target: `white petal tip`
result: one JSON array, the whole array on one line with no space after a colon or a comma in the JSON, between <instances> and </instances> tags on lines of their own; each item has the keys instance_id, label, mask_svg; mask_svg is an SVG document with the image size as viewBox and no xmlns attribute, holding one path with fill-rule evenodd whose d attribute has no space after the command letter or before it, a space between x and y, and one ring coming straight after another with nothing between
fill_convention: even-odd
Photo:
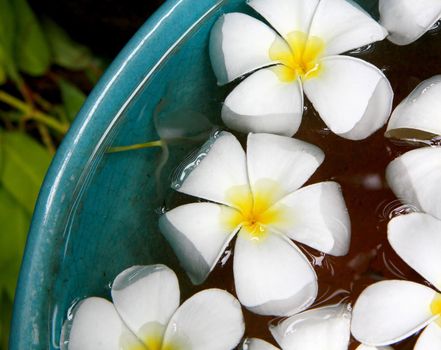
<instances>
[{"instance_id":1,"label":"white petal tip","mask_svg":"<svg viewBox=\"0 0 441 350\"><path fill-rule=\"evenodd\" d=\"M412 335L432 321L434 317L431 310L431 305L437 292L426 286L412 282L399 280L388 280L386 281L378 282L370 286L363 291L354 305L351 329L354 337L362 343L373 346L386 346L400 341Z\"/></svg>"},{"instance_id":2,"label":"white petal tip","mask_svg":"<svg viewBox=\"0 0 441 350\"><path fill-rule=\"evenodd\" d=\"M388 40L397 45L406 45L415 41L427 32L437 21L440 17L441 13L441 2L434 0L418 0L420 1L408 0L395 1L387 0L379 0L380 22L389 32Z\"/></svg>"},{"instance_id":3,"label":"white petal tip","mask_svg":"<svg viewBox=\"0 0 441 350\"><path fill-rule=\"evenodd\" d=\"M318 283L310 283L303 288L300 292L294 295L289 298L281 300L272 300L260 305L256 306L248 306L244 305L247 309L254 313L265 316L273 316L284 317L293 315L303 311L313 304L317 296L318 290Z\"/></svg>"},{"instance_id":4,"label":"white petal tip","mask_svg":"<svg viewBox=\"0 0 441 350\"><path fill-rule=\"evenodd\" d=\"M303 93L298 79L288 83L281 81L271 68L265 68L254 73L239 84L227 97L222 109L222 119L229 128L246 133L250 132L261 133L269 133L290 136L294 135L297 131L300 125L303 112Z\"/></svg>"},{"instance_id":5,"label":"white petal tip","mask_svg":"<svg viewBox=\"0 0 441 350\"><path fill-rule=\"evenodd\" d=\"M335 349L347 349L349 344L350 336L350 322L351 316L350 307L345 304L338 304L309 310L288 318L270 326L270 330L277 342L281 345L282 349L320 350Z\"/></svg>"},{"instance_id":6,"label":"white petal tip","mask_svg":"<svg viewBox=\"0 0 441 350\"><path fill-rule=\"evenodd\" d=\"M196 285L200 285L205 281L211 269L208 264L188 237L174 225L170 217L170 213L173 214L172 211L161 216L159 220L159 227L161 232L169 243L172 248L175 252L182 267L186 272L192 283Z\"/></svg>"},{"instance_id":7,"label":"white petal tip","mask_svg":"<svg viewBox=\"0 0 441 350\"><path fill-rule=\"evenodd\" d=\"M216 75L219 84L224 84L264 66L270 65L272 61L269 56L269 50L271 46L278 37L275 31L262 22L248 15L241 13L229 13L220 17L214 25L211 32L210 37L209 51L213 69Z\"/></svg>"},{"instance_id":8,"label":"white petal tip","mask_svg":"<svg viewBox=\"0 0 441 350\"><path fill-rule=\"evenodd\" d=\"M238 235L235 246L234 267L234 276L237 295L242 304L252 312L263 315L269 315L284 316L302 311L313 303L317 295L318 284L315 272L308 260L296 246L287 237L268 231L263 239L258 241L251 239L248 233L241 231Z\"/></svg>"},{"instance_id":9,"label":"white petal tip","mask_svg":"<svg viewBox=\"0 0 441 350\"><path fill-rule=\"evenodd\" d=\"M352 57L339 55L322 58L323 70L318 78L305 81L304 88L306 94L329 128L337 135L352 140L361 140L371 135L382 127L386 123L392 109L393 91L387 78L378 68L365 61Z\"/></svg>"},{"instance_id":10,"label":"white petal tip","mask_svg":"<svg viewBox=\"0 0 441 350\"><path fill-rule=\"evenodd\" d=\"M217 289L208 289L197 293L182 304L173 316L168 325L164 338L165 343L176 336L185 338L189 346L183 349L195 349L199 350L206 349L234 349L239 343L244 334L245 326L241 307L239 302L229 293L223 290Z\"/></svg>"},{"instance_id":11,"label":"white petal tip","mask_svg":"<svg viewBox=\"0 0 441 350\"><path fill-rule=\"evenodd\" d=\"M409 139L424 140L431 139L438 135L441 135L441 118L438 112L441 108L441 75L436 75L422 82L397 106L393 112L387 127L386 136L401 139Z\"/></svg>"}]
</instances>

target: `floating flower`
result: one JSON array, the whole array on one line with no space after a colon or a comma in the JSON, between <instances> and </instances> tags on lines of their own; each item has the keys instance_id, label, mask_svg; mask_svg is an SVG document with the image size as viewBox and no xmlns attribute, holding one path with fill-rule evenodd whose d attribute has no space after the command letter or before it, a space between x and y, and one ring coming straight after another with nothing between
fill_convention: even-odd
<instances>
[{"instance_id":1,"label":"floating flower","mask_svg":"<svg viewBox=\"0 0 441 350\"><path fill-rule=\"evenodd\" d=\"M373 345L386 345L398 342L425 328L415 346L414 350L436 350L441 348L441 292L441 283L439 270L441 265L441 221L426 213L413 213L394 218L388 225L388 239L395 251L415 270L436 287L438 291L423 285L412 282L396 280L379 282L372 285L363 291L355 305L353 314L352 333L360 341Z\"/></svg>"},{"instance_id":2,"label":"floating flower","mask_svg":"<svg viewBox=\"0 0 441 350\"><path fill-rule=\"evenodd\" d=\"M441 116L439 112L441 109L441 75L436 75L422 82L395 108L389 121L385 136L390 137L403 139L404 138L410 139L414 138L421 139L429 139L441 135Z\"/></svg>"},{"instance_id":3,"label":"floating flower","mask_svg":"<svg viewBox=\"0 0 441 350\"><path fill-rule=\"evenodd\" d=\"M392 42L398 45L406 45L415 41L430 29L441 17L441 2L437 0L379 0L380 23L389 31L388 39Z\"/></svg>"},{"instance_id":4,"label":"floating flower","mask_svg":"<svg viewBox=\"0 0 441 350\"><path fill-rule=\"evenodd\" d=\"M134 266L124 271L117 276L112 286L112 294L113 304L103 298L91 297L80 302L74 309L73 314L63 327L61 349L79 350L231 350L238 344L244 334L244 323L240 304L230 293L217 289L208 289L194 295L179 307L180 294L178 281L174 272L164 265L151 265L149 266Z\"/></svg>"},{"instance_id":5,"label":"floating flower","mask_svg":"<svg viewBox=\"0 0 441 350\"><path fill-rule=\"evenodd\" d=\"M242 304L255 313L270 315L289 315L300 311L311 305L317 295L317 278L314 270L306 257L290 238L331 255L344 255L348 251L350 239L350 225L347 210L338 184L334 182L322 182L299 189L314 172L324 159L324 154L319 148L296 139L268 134L249 134L247 142L247 156L236 138L230 133L222 132L207 143L195 161L185 168L183 181L174 186L180 192L211 201L207 203L201 202L179 206L160 217L160 229L173 248L186 272L194 283L202 283L214 267L232 238L237 234L234 253L234 276L237 295Z\"/></svg>"},{"instance_id":6,"label":"floating flower","mask_svg":"<svg viewBox=\"0 0 441 350\"><path fill-rule=\"evenodd\" d=\"M330 306L309 310L291 317L277 324L270 325L270 331L282 350L348 350L350 335L350 323L351 313L348 305L343 304ZM245 341L242 348L244 350L279 350L278 348L260 339L250 338Z\"/></svg>"},{"instance_id":7,"label":"floating flower","mask_svg":"<svg viewBox=\"0 0 441 350\"><path fill-rule=\"evenodd\" d=\"M246 132L265 132L291 136L298 130L303 112L303 91L328 127L335 133L346 138L356 140L365 138L384 125L391 112L393 93L389 81L378 68L360 59L340 54L385 38L387 31L356 5L344 0L249 0L248 4L257 11L273 26L274 30L261 21L242 13L230 13L221 17L213 27L210 40L210 57L219 84L226 84L246 74L253 73L238 85L227 97L222 109L222 117L226 125L235 130Z\"/></svg>"}]
</instances>

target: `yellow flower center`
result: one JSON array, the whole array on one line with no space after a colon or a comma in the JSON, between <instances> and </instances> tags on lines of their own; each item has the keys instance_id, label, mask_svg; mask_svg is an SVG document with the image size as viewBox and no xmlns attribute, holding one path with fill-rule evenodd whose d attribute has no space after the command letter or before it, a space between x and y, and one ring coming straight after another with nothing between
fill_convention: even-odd
<instances>
[{"instance_id":1,"label":"yellow flower center","mask_svg":"<svg viewBox=\"0 0 441 350\"><path fill-rule=\"evenodd\" d=\"M437 320L436 321L440 327L441 325L441 294L437 293L433 300L431 304L431 311L434 316L439 316Z\"/></svg>"},{"instance_id":2,"label":"yellow flower center","mask_svg":"<svg viewBox=\"0 0 441 350\"><path fill-rule=\"evenodd\" d=\"M153 337L149 337L144 340L144 343L149 350L161 350L162 348L162 337L160 336L151 336Z\"/></svg>"},{"instance_id":3,"label":"yellow flower center","mask_svg":"<svg viewBox=\"0 0 441 350\"><path fill-rule=\"evenodd\" d=\"M318 76L322 70L322 66L318 60L324 51L325 46L324 42L321 38L314 36L308 36L305 32L295 31L288 34L284 41L277 38L272 45L269 51L269 55L272 60L281 63L281 65L274 66L273 70L278 76L281 81L290 82L299 77L304 80Z\"/></svg>"},{"instance_id":4,"label":"yellow flower center","mask_svg":"<svg viewBox=\"0 0 441 350\"><path fill-rule=\"evenodd\" d=\"M285 220L288 214L282 205L272 206L281 196L281 189L279 185L272 180L266 179L258 180L253 189L252 194L248 185L236 186L229 189L226 194L227 201L238 210L231 211L230 209L223 211L221 220L228 228L231 231L240 226L243 228L242 233L247 233L250 239L256 240L260 240L266 237L268 225Z\"/></svg>"},{"instance_id":5,"label":"yellow flower center","mask_svg":"<svg viewBox=\"0 0 441 350\"><path fill-rule=\"evenodd\" d=\"M137 334L137 338L125 333L122 334L120 340L120 349L123 350L183 350L187 348L184 346L179 346L177 342L171 341L173 342L163 343L163 338L165 327L157 322L151 322L144 325Z\"/></svg>"}]
</instances>

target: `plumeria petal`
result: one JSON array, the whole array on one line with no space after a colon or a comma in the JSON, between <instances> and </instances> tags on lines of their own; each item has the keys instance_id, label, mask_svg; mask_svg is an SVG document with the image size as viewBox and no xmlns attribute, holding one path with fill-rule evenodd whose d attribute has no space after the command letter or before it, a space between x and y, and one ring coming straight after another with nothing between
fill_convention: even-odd
<instances>
[{"instance_id":1,"label":"plumeria petal","mask_svg":"<svg viewBox=\"0 0 441 350\"><path fill-rule=\"evenodd\" d=\"M120 273L115 279L112 286L112 297L115 308L130 330L141 339L157 339L162 337L165 327L172 315L178 307L180 302L180 293L178 280L174 272L166 266L157 264L159 265L139 266L134 266L127 269Z\"/></svg>"},{"instance_id":2,"label":"plumeria petal","mask_svg":"<svg viewBox=\"0 0 441 350\"><path fill-rule=\"evenodd\" d=\"M239 303L231 294L219 289L208 289L196 294L182 304L173 316L167 328L162 349L169 347L172 348L190 350L229 350L235 348L243 336L245 327L241 307Z\"/></svg>"},{"instance_id":3,"label":"plumeria petal","mask_svg":"<svg viewBox=\"0 0 441 350\"><path fill-rule=\"evenodd\" d=\"M298 79L291 81L281 81L276 71L278 69L283 69L281 65L274 67L262 69L254 73L242 82L227 96L222 109L222 119L228 127L234 130L245 132L265 132L291 136L297 131L300 125L303 112L303 92Z\"/></svg>"},{"instance_id":4,"label":"plumeria petal","mask_svg":"<svg viewBox=\"0 0 441 350\"><path fill-rule=\"evenodd\" d=\"M377 347L369 346L362 344L355 349L358 350L393 350L393 348L388 346L384 347Z\"/></svg>"},{"instance_id":5,"label":"plumeria petal","mask_svg":"<svg viewBox=\"0 0 441 350\"><path fill-rule=\"evenodd\" d=\"M281 350L267 342L257 338L249 338L244 341L244 342L242 346L242 350Z\"/></svg>"},{"instance_id":6,"label":"plumeria petal","mask_svg":"<svg viewBox=\"0 0 441 350\"><path fill-rule=\"evenodd\" d=\"M434 322L429 325L426 328L419 337L417 342L413 350L437 350L441 349L441 324L438 322Z\"/></svg>"},{"instance_id":7,"label":"plumeria petal","mask_svg":"<svg viewBox=\"0 0 441 350\"><path fill-rule=\"evenodd\" d=\"M271 198L273 203L280 198L294 191L302 186L316 170L324 160L324 154L321 149L311 144L296 139L268 134L249 134L247 142L247 162L249 179L252 191L261 195L265 195Z\"/></svg>"},{"instance_id":8,"label":"plumeria petal","mask_svg":"<svg viewBox=\"0 0 441 350\"><path fill-rule=\"evenodd\" d=\"M441 220L441 201L435 199L441 198L441 186L438 185L441 183L441 147L435 147L431 148L427 147L410 151L397 158L390 163L386 170L386 178L389 185L397 197L406 203L415 206L419 209L436 217Z\"/></svg>"},{"instance_id":9,"label":"plumeria petal","mask_svg":"<svg viewBox=\"0 0 441 350\"><path fill-rule=\"evenodd\" d=\"M280 34L286 38L291 32L298 31L308 33L315 11L320 0L299 0L295 1L291 0L249 0L248 4L252 7L264 17Z\"/></svg>"},{"instance_id":10,"label":"plumeria petal","mask_svg":"<svg viewBox=\"0 0 441 350\"><path fill-rule=\"evenodd\" d=\"M334 182L323 182L305 187L283 198L274 205L271 210L283 213L283 219L272 223L271 227L285 234L294 240L305 244L318 250L332 255L341 256L348 253L350 242L350 232L351 232L349 215L342 195L340 186Z\"/></svg>"},{"instance_id":11,"label":"plumeria petal","mask_svg":"<svg viewBox=\"0 0 441 350\"><path fill-rule=\"evenodd\" d=\"M268 231L257 237L252 236L243 228L239 234L235 245L234 268L234 274L236 290L239 299L243 305L253 312L264 315L289 315L303 310L312 304L317 294L317 277L312 267L306 258L294 244L284 236Z\"/></svg>"},{"instance_id":12,"label":"plumeria petal","mask_svg":"<svg viewBox=\"0 0 441 350\"><path fill-rule=\"evenodd\" d=\"M75 307L72 315L73 319L66 321L63 327L61 338L61 349L66 350L117 350L129 348L135 350L148 350L125 326L120 318L113 305L108 301L104 299L95 297L91 297L82 301Z\"/></svg>"},{"instance_id":13,"label":"plumeria petal","mask_svg":"<svg viewBox=\"0 0 441 350\"><path fill-rule=\"evenodd\" d=\"M373 18L354 2L345 0L321 0L318 6L313 19L309 35L321 38L326 43L324 55L336 55L374 42L383 40L387 36L387 31L373 19Z\"/></svg>"},{"instance_id":14,"label":"plumeria petal","mask_svg":"<svg viewBox=\"0 0 441 350\"><path fill-rule=\"evenodd\" d=\"M264 23L250 16L240 13L231 13L221 16L214 26L211 32L210 43L210 56L213 68L220 85L225 84L237 78L254 70L274 63L270 56L270 50L273 44L280 47L285 46L288 51L288 46L278 34Z\"/></svg>"},{"instance_id":15,"label":"plumeria petal","mask_svg":"<svg viewBox=\"0 0 441 350\"><path fill-rule=\"evenodd\" d=\"M186 271L193 283L198 284L202 283L214 267L230 241L236 232L236 227L232 227L226 218L234 217L235 209L212 203L193 203L180 206L168 212L161 217L159 223L161 231L169 242L176 254L180 262Z\"/></svg>"},{"instance_id":16,"label":"plumeria petal","mask_svg":"<svg viewBox=\"0 0 441 350\"><path fill-rule=\"evenodd\" d=\"M441 75L437 75L420 83L394 110L388 124L386 136L390 137L394 137L400 133L400 129L414 129L437 135L441 135L441 117L438 111L441 111Z\"/></svg>"},{"instance_id":17,"label":"plumeria petal","mask_svg":"<svg viewBox=\"0 0 441 350\"><path fill-rule=\"evenodd\" d=\"M351 316L348 306L343 304L323 307L324 308L313 309L291 317L277 324L270 327L271 332L278 343L281 345L282 349L297 350L347 350L349 344L350 334L350 322Z\"/></svg>"},{"instance_id":18,"label":"plumeria petal","mask_svg":"<svg viewBox=\"0 0 441 350\"><path fill-rule=\"evenodd\" d=\"M364 139L384 125L391 112L393 92L389 82L382 72L374 66L362 60L346 56L329 56L320 61L322 66L321 71L317 77L304 80L304 90L307 96L329 128L335 133L343 137L354 140Z\"/></svg>"},{"instance_id":19,"label":"plumeria petal","mask_svg":"<svg viewBox=\"0 0 441 350\"><path fill-rule=\"evenodd\" d=\"M177 191L208 200L229 205L233 204L229 199L229 190L237 186L248 186L248 181L246 165L245 153L242 147L236 138L231 134L227 132L221 132L207 142L202 148L196 160L193 159L190 164L186 165L182 176L184 180L180 179L173 186Z\"/></svg>"},{"instance_id":20,"label":"plumeria petal","mask_svg":"<svg viewBox=\"0 0 441 350\"><path fill-rule=\"evenodd\" d=\"M406 45L416 40L420 37L434 25L441 16L441 3L437 0L379 0L380 23L389 31L389 40L398 45Z\"/></svg>"},{"instance_id":21,"label":"plumeria petal","mask_svg":"<svg viewBox=\"0 0 441 350\"><path fill-rule=\"evenodd\" d=\"M441 263L441 221L425 213L412 213L407 215L403 215L393 218L388 225L388 239L392 247L403 260L439 290L441 290L441 275L440 271Z\"/></svg>"},{"instance_id":22,"label":"plumeria petal","mask_svg":"<svg viewBox=\"0 0 441 350\"><path fill-rule=\"evenodd\" d=\"M392 344L406 338L424 327L435 318L431 310L432 304L438 294L429 287L412 282L396 280L377 282L364 290L356 302L353 310L352 327L352 334L359 341L368 345L381 346Z\"/></svg>"}]
</instances>

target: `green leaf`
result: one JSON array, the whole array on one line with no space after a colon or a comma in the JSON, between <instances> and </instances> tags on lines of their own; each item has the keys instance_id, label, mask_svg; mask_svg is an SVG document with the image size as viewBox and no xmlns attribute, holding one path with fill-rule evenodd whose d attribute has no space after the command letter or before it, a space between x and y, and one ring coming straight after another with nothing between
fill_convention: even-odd
<instances>
[{"instance_id":1,"label":"green leaf","mask_svg":"<svg viewBox=\"0 0 441 350\"><path fill-rule=\"evenodd\" d=\"M31 214L33 210L37 196L45 174L51 160L51 156L48 151L28 135L17 132L6 132L4 131L0 133L0 182L11 195L16 200Z\"/></svg>"},{"instance_id":2,"label":"green leaf","mask_svg":"<svg viewBox=\"0 0 441 350\"><path fill-rule=\"evenodd\" d=\"M13 49L14 36L15 26L15 17L11 5L10 0L0 0L0 46L2 50L12 57Z\"/></svg>"},{"instance_id":3,"label":"green leaf","mask_svg":"<svg viewBox=\"0 0 441 350\"><path fill-rule=\"evenodd\" d=\"M0 85L4 84L7 80L6 70L5 69L1 63L0 64Z\"/></svg>"},{"instance_id":4,"label":"green leaf","mask_svg":"<svg viewBox=\"0 0 441 350\"><path fill-rule=\"evenodd\" d=\"M10 0L0 0L0 84L5 82L8 76L16 81L18 76L17 68L16 68L14 56L14 49L16 26L14 12Z\"/></svg>"},{"instance_id":5,"label":"green leaf","mask_svg":"<svg viewBox=\"0 0 441 350\"><path fill-rule=\"evenodd\" d=\"M58 83L60 88L62 99L67 117L68 117L69 121L73 121L80 109L86 99L86 95L78 88L74 85L64 79L60 79Z\"/></svg>"},{"instance_id":6,"label":"green leaf","mask_svg":"<svg viewBox=\"0 0 441 350\"><path fill-rule=\"evenodd\" d=\"M4 119L4 120L8 120L14 122L18 122L23 119L27 115L22 112L17 110L7 110L9 111L0 110L0 117Z\"/></svg>"},{"instance_id":7,"label":"green leaf","mask_svg":"<svg viewBox=\"0 0 441 350\"><path fill-rule=\"evenodd\" d=\"M16 18L16 45L15 47L17 64L20 70L30 75L39 76L44 74L49 67L51 60L50 50L45 36L35 15L26 0L13 0L11 3L14 9Z\"/></svg>"},{"instance_id":8,"label":"green leaf","mask_svg":"<svg viewBox=\"0 0 441 350\"><path fill-rule=\"evenodd\" d=\"M62 67L72 70L82 70L89 66L92 60L92 57L89 49L73 41L63 29L54 22L48 19L45 19L42 24L44 28L52 53L54 63Z\"/></svg>"},{"instance_id":9,"label":"green leaf","mask_svg":"<svg viewBox=\"0 0 441 350\"><path fill-rule=\"evenodd\" d=\"M0 291L5 290L12 300L13 299L21 261L31 217L17 201L6 191L4 187L0 187L0 226L2 229L0 232Z\"/></svg>"}]
</instances>

